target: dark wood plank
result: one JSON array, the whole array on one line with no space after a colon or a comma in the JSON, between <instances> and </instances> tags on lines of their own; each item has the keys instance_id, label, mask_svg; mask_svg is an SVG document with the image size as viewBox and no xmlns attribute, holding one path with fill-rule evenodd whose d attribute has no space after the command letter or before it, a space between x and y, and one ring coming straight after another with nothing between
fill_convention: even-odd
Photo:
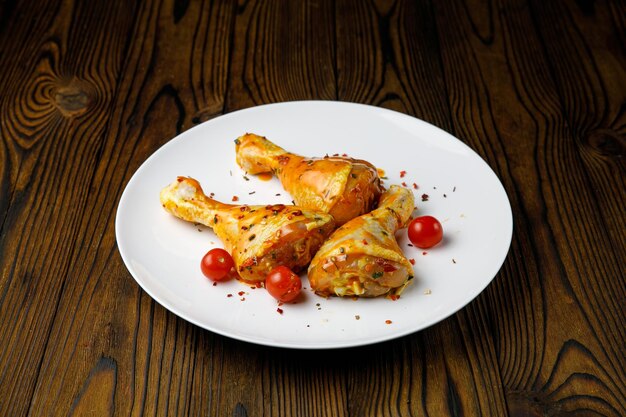
<instances>
[{"instance_id":1,"label":"dark wood plank","mask_svg":"<svg viewBox=\"0 0 626 417\"><path fill-rule=\"evenodd\" d=\"M219 114L223 111L232 27L235 9L234 2L194 3L171 1L144 2L134 13L115 10L106 1L89 7L101 7L96 17L106 23L106 17L117 19L119 14L128 14L132 30L123 36L127 46L118 62L117 88L108 94L112 105L109 121L100 121L99 126L108 128L98 140L103 146L94 157L88 183L79 187L66 186L67 193L74 193L71 203L82 208L72 216L77 228L76 243L71 254L62 255L69 262L63 273L64 287L46 347L30 410L31 415L81 415L88 410L99 415L116 414L130 415L159 414L184 415L191 411L204 415L221 409L217 399L206 394L220 389L206 375L223 376L218 372L222 363L211 355L220 351L220 343L213 340L216 336L201 330L168 312L157 304L138 287L124 266L116 249L114 225L116 206L124 186L141 163L162 144L193 124ZM77 53L86 53L91 47L90 42L76 46ZM77 20L83 24L89 21L84 17ZM80 179L79 173L68 176Z\"/></svg>"},{"instance_id":2,"label":"dark wood plank","mask_svg":"<svg viewBox=\"0 0 626 417\"><path fill-rule=\"evenodd\" d=\"M506 415L507 407L504 400L493 338L491 334L489 312L483 299L468 307L468 311L405 340L372 347L361 356L363 364L350 371L349 386L351 415ZM429 4L406 1L389 1L369 2L353 1L339 3L337 9L337 46L338 88L340 100L357 101L394 109L424 119L454 134L443 71L439 57L439 41L432 8Z\"/></svg>"},{"instance_id":3,"label":"dark wood plank","mask_svg":"<svg viewBox=\"0 0 626 417\"><path fill-rule=\"evenodd\" d=\"M467 140L500 172L513 203L516 227L512 251L503 273L489 290L496 326L498 354L510 412L514 414L571 412L624 415L623 366L623 316L616 301L624 298L620 288L619 262L608 238L593 231L602 229L584 167L537 32L533 31L533 20L526 3L519 1L490 5L458 2L436 3L437 19L447 26L438 25L443 59L457 133ZM616 290L615 299L607 300L608 294ZM605 283L607 279L617 280L612 284ZM593 268L601 263L606 267Z\"/></svg>"},{"instance_id":4,"label":"dark wood plank","mask_svg":"<svg viewBox=\"0 0 626 417\"><path fill-rule=\"evenodd\" d=\"M0 415L27 415L50 337L53 331L60 298L83 242L89 239L80 219L87 210L89 195L113 96L126 51L125 41L132 26L133 6L120 3L116 5L48 2L38 5L24 2L2 10L10 15L2 17L7 23L2 34L0 117L0 337L3 346L0 355Z\"/></svg>"},{"instance_id":5,"label":"dark wood plank","mask_svg":"<svg viewBox=\"0 0 626 417\"><path fill-rule=\"evenodd\" d=\"M336 95L335 67L334 10L332 1L261 1L254 0L244 2L240 7L235 27L231 74L228 92L228 111L274 102L310 99L335 99Z\"/></svg>"}]
</instances>

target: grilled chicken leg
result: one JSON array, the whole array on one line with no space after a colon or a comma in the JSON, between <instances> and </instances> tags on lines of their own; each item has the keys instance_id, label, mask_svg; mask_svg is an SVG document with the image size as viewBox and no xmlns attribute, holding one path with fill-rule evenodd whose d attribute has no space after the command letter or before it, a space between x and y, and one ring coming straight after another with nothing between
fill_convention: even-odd
<instances>
[{"instance_id":1,"label":"grilled chicken leg","mask_svg":"<svg viewBox=\"0 0 626 417\"><path fill-rule=\"evenodd\" d=\"M256 206L225 204L209 198L204 193L197 180L186 177L179 177L174 182L164 188L160 194L161 203L168 212L179 218L211 227L224 244L225 248L233 257L238 273L243 280L251 282L264 281L270 270L279 265L284 265L296 272L304 269L324 241L334 229L334 221L332 216L318 211L303 209L293 206L278 205Z\"/></svg>"},{"instance_id":2,"label":"grilled chicken leg","mask_svg":"<svg viewBox=\"0 0 626 417\"><path fill-rule=\"evenodd\" d=\"M338 227L351 219L372 210L381 193L380 179L374 166L366 161L345 157L308 158L288 152L265 138L254 134L246 134L235 140L237 163L250 174L257 174L271 172L277 176L285 189L289 192L298 206L322 211L333 215Z\"/></svg>"},{"instance_id":3,"label":"grilled chicken leg","mask_svg":"<svg viewBox=\"0 0 626 417\"><path fill-rule=\"evenodd\" d=\"M308 269L308 276L311 287L317 293L324 296L330 295L371 297L387 294L399 295L413 277L413 267L403 254L393 234L399 229L406 226L414 207L413 193L407 189L393 185L381 197L378 208L369 213L351 220L335 231L322 246L313 259Z\"/></svg>"}]
</instances>

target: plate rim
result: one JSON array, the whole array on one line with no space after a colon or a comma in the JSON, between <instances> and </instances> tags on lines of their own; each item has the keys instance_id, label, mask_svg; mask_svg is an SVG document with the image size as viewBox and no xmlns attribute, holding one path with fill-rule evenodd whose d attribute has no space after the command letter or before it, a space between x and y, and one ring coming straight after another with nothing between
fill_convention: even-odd
<instances>
[{"instance_id":1,"label":"plate rim","mask_svg":"<svg viewBox=\"0 0 626 417\"><path fill-rule=\"evenodd\" d=\"M236 110L213 118L192 127L171 138L151 153L132 174L120 197L116 208L115 223L116 244L124 265L136 283L156 302L167 310L179 317L205 330L243 342L264 346L303 350L326 350L343 349L371 345L401 338L424 330L447 319L466 307L473 301L495 280L510 253L514 228L512 208L508 194L498 175L482 156L462 140L441 128L422 119L394 110L363 103L329 100L292 100L258 105ZM195 319L174 304L165 302L142 280L130 261L122 234L120 213L124 211L132 187L138 181L139 175L150 164L151 160L191 134L196 129L218 121L224 121L245 112L263 111L269 107L314 105L359 108L367 111L391 114L395 117L402 117L437 131L454 140L476 157L496 180L496 184L506 203L506 219L508 227L504 236L507 243L506 247L498 261L493 263L495 272L491 277L472 289L457 306L405 330L388 333L356 341L310 342L303 344L277 341L270 338L250 337L201 322Z\"/></svg>"}]
</instances>

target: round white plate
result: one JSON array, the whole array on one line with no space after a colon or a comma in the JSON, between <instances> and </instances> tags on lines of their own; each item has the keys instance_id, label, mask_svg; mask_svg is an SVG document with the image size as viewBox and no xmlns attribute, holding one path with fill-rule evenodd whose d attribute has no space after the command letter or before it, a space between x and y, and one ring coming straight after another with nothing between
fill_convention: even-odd
<instances>
[{"instance_id":1,"label":"round white plate","mask_svg":"<svg viewBox=\"0 0 626 417\"><path fill-rule=\"evenodd\" d=\"M475 298L494 278L507 255L512 235L512 216L510 204L502 185L490 167L471 149L453 136L423 121L390 110L352 103L313 101L264 105L231 113L194 127L167 143L146 160L129 182L119 204L116 220L117 241L122 258L134 278L149 295L175 314L201 327L232 338L264 345L305 349L359 346L392 339L421 330L453 314ZM414 192L418 215L433 215L441 221L444 229L444 242L426 251L410 246L404 229L396 234L407 258L415 260L415 279L398 300L378 299L322 298L311 292L303 275L304 296L298 303L280 306L281 314L275 300L263 289L253 289L235 280L215 285L203 276L199 268L200 259L210 248L223 246L210 229L181 221L164 211L159 201L159 191L181 174L199 180L206 193L215 193L216 199L229 203L235 195L242 204L291 203L291 198L276 179L265 181L244 172L236 165L234 139L247 131L263 135L289 151L309 156L344 154L369 161L386 172L385 185L405 183Z\"/></svg>"}]
</instances>

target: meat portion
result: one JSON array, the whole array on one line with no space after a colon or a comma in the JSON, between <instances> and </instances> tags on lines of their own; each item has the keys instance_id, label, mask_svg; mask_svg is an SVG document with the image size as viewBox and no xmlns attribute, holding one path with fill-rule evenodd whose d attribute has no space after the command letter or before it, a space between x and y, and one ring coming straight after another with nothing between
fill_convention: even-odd
<instances>
[{"instance_id":1,"label":"meat portion","mask_svg":"<svg viewBox=\"0 0 626 417\"><path fill-rule=\"evenodd\" d=\"M235 140L237 163L250 174L257 174L271 172L279 178L285 190L289 192L298 206L322 211L333 216L338 226L360 215L372 210L381 193L382 189L376 168L370 162L346 157L308 158L288 152L265 138L254 134L246 134Z\"/></svg>"},{"instance_id":2,"label":"meat portion","mask_svg":"<svg viewBox=\"0 0 626 417\"><path fill-rule=\"evenodd\" d=\"M358 217L348 222L334 232L322 246L313 259L308 269L308 276L311 287L317 294L325 296L330 295L372 297L387 294L399 295L413 278L413 269L411 263L407 260L396 241L394 233L401 228L405 227L411 216L414 206L413 192L395 185L382 194L378 208L367 214Z\"/></svg>"},{"instance_id":3,"label":"meat portion","mask_svg":"<svg viewBox=\"0 0 626 417\"><path fill-rule=\"evenodd\" d=\"M197 180L186 177L178 177L174 182L164 188L160 194L161 203L168 212L181 219L211 227L223 243L225 248L233 257L238 273L243 280L252 282L264 281L269 271L279 265L284 265L296 272L303 270L309 263L313 256L335 227L334 219L328 214L318 211L280 204L263 206L225 204L212 199L205 195Z\"/></svg>"}]
</instances>

